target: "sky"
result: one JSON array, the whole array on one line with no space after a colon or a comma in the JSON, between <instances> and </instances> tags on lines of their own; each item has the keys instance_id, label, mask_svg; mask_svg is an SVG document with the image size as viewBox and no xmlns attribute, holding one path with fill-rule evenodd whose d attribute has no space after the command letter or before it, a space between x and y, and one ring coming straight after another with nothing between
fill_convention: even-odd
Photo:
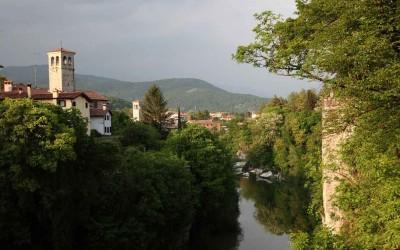
<instances>
[{"instance_id":1,"label":"sky","mask_svg":"<svg viewBox=\"0 0 400 250\"><path fill-rule=\"evenodd\" d=\"M77 73L101 76L130 81L148 81L167 78L186 77L203 79L217 86L233 92L254 94L259 96L270 97L274 95L285 96L290 92L302 89L318 88L319 84L271 74L265 69L258 69L246 64L239 64L232 60L232 55L238 46L249 43L255 38L252 29L255 25L254 14L266 10L271 10L286 17L293 15L295 8L294 0L62 0L0 0L0 64L11 66L18 66L47 63L46 52L60 46L60 40L64 48L76 51L75 66Z\"/></svg>"}]
</instances>

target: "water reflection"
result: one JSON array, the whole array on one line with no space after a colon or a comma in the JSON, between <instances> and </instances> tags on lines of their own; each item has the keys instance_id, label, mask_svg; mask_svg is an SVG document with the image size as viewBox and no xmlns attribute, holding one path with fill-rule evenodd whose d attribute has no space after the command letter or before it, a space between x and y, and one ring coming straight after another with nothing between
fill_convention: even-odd
<instances>
[{"instance_id":1,"label":"water reflection","mask_svg":"<svg viewBox=\"0 0 400 250\"><path fill-rule=\"evenodd\" d=\"M308 195L304 187L304 184L296 178L288 178L284 181L280 182L274 182L270 184L263 182L257 181L253 178L248 179L241 179L240 182L241 192L240 190L241 197L254 201L256 209L255 216L258 222L262 224L268 232L278 235L287 234L296 231L308 231L312 225L307 215Z\"/></svg>"},{"instance_id":2,"label":"water reflection","mask_svg":"<svg viewBox=\"0 0 400 250\"><path fill-rule=\"evenodd\" d=\"M225 250L232 250L236 249L243 250L270 250L290 249L290 242L288 234L297 231L308 231L312 225L307 216L307 206L308 196L303 183L297 178L288 178L282 182L275 182L269 183L261 181L257 181L253 176L249 178L243 178L239 180L239 189L240 199L239 201L240 213L238 220L240 227L240 231L232 232L218 235L206 234L200 237L190 249Z\"/></svg>"}]
</instances>

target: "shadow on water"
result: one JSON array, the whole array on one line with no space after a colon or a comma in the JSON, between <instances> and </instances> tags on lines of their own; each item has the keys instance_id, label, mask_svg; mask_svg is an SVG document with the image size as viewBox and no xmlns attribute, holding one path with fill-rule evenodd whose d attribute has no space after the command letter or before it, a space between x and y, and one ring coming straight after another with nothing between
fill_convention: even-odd
<instances>
[{"instance_id":1,"label":"shadow on water","mask_svg":"<svg viewBox=\"0 0 400 250\"><path fill-rule=\"evenodd\" d=\"M277 182L269 183L262 181L258 181L254 178L243 178L239 180L239 190L240 197L239 202L240 216L236 219L241 229L223 234L205 234L196 241L196 246L190 249L225 250L231 250L235 249L244 250L272 249L277 250L290 248L290 240L288 234L292 232L301 231L308 231L312 225L307 215L307 209L308 195L303 183L295 178L288 178L282 182Z\"/></svg>"}]
</instances>

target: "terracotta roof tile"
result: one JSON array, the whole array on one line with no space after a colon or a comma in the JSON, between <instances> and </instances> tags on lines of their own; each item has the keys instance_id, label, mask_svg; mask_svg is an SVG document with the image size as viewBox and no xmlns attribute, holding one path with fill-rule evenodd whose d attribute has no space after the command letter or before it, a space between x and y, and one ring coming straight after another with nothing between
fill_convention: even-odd
<instances>
[{"instance_id":1,"label":"terracotta roof tile","mask_svg":"<svg viewBox=\"0 0 400 250\"><path fill-rule=\"evenodd\" d=\"M88 99L95 100L104 101L108 101L108 98L95 91L84 91L84 93L90 98Z\"/></svg>"},{"instance_id":2,"label":"terracotta roof tile","mask_svg":"<svg viewBox=\"0 0 400 250\"><path fill-rule=\"evenodd\" d=\"M72 92L59 92L59 99L74 99L80 96L84 97L89 101L108 101L107 97L106 97L95 91L76 91ZM11 92L3 92L0 89L0 99L4 99L5 97L14 98L12 99L19 98L27 98L27 85L20 83L12 85L14 86ZM49 92L47 88L36 88L32 87L31 89L32 99L38 99L42 100L47 99L53 99L53 93Z\"/></svg>"},{"instance_id":3,"label":"terracotta roof tile","mask_svg":"<svg viewBox=\"0 0 400 250\"><path fill-rule=\"evenodd\" d=\"M106 115L109 111L110 110L103 110L102 108L98 109L93 108L91 109L90 110L90 116L93 117L101 117Z\"/></svg>"},{"instance_id":4,"label":"terracotta roof tile","mask_svg":"<svg viewBox=\"0 0 400 250\"><path fill-rule=\"evenodd\" d=\"M76 54L74 51L69 50L62 48L58 48L48 51L51 52L64 52Z\"/></svg>"}]
</instances>

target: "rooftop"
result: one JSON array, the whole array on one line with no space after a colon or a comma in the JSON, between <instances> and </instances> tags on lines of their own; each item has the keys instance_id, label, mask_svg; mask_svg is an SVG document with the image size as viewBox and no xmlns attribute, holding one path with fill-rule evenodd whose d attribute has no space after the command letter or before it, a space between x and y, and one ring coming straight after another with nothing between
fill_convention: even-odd
<instances>
[{"instance_id":1,"label":"rooftop","mask_svg":"<svg viewBox=\"0 0 400 250\"><path fill-rule=\"evenodd\" d=\"M107 101L108 99L102 95L94 91L71 91L67 92L59 92L58 99L74 99L80 96L85 98L90 101ZM14 99L20 98L24 98L28 97L27 90L27 84L17 83L19 84L13 84L11 92L5 92L2 90L0 90L0 100L6 98L6 97ZM37 88L31 87L31 95L32 99L41 100L49 99L53 99L53 94L46 88Z\"/></svg>"},{"instance_id":2,"label":"rooftop","mask_svg":"<svg viewBox=\"0 0 400 250\"><path fill-rule=\"evenodd\" d=\"M64 52L69 53L76 54L74 51L68 50L61 47L62 48L58 48L48 51L49 52Z\"/></svg>"}]
</instances>

